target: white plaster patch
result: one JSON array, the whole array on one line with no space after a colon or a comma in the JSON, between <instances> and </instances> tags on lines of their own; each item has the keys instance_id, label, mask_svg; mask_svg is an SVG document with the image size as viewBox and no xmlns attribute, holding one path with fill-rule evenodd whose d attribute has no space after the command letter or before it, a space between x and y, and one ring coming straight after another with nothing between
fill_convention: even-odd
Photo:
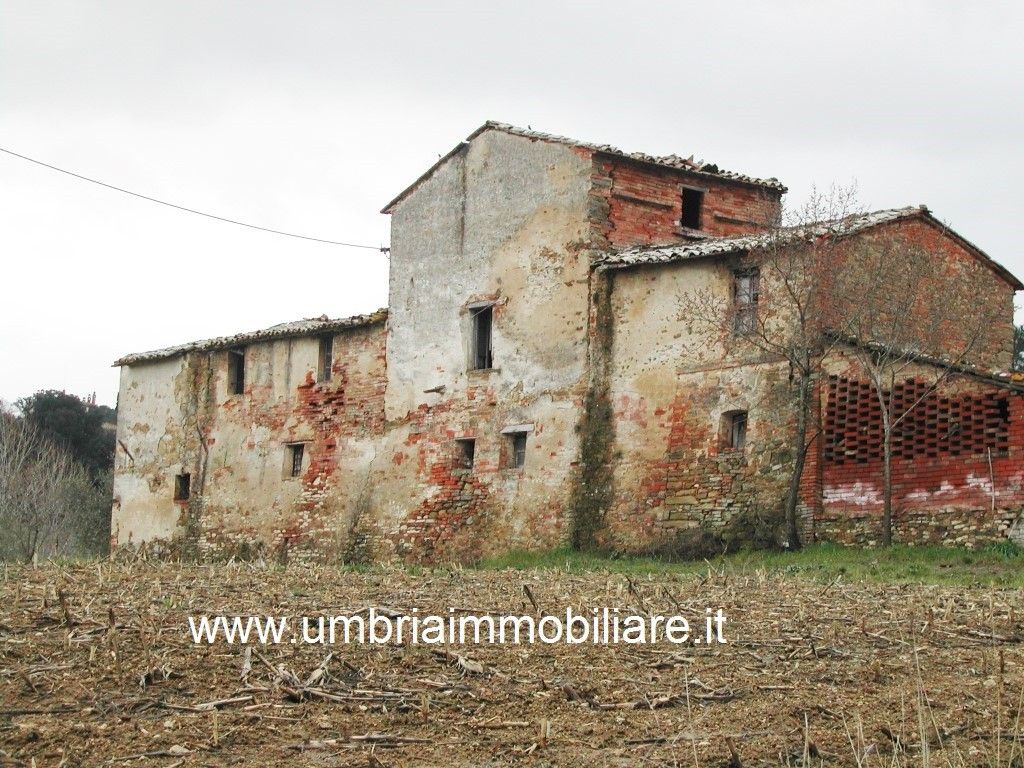
<instances>
[{"instance_id":1,"label":"white plaster patch","mask_svg":"<svg viewBox=\"0 0 1024 768\"><path fill-rule=\"evenodd\" d=\"M854 483L835 486L826 486L823 490L823 498L826 503L835 502L846 502L861 506L874 505L882 502L881 492L874 485L858 481Z\"/></svg>"},{"instance_id":2,"label":"white plaster patch","mask_svg":"<svg viewBox=\"0 0 1024 768\"><path fill-rule=\"evenodd\" d=\"M966 479L966 483L967 487L982 490L985 494L992 495L993 493L993 486L991 480L987 477L979 477L971 473Z\"/></svg>"}]
</instances>

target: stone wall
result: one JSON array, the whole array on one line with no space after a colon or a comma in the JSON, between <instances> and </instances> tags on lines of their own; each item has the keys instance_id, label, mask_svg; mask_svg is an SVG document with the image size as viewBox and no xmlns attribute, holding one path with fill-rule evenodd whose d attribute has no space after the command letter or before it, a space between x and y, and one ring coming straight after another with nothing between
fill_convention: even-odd
<instances>
[{"instance_id":1,"label":"stone wall","mask_svg":"<svg viewBox=\"0 0 1024 768\"><path fill-rule=\"evenodd\" d=\"M721 530L739 515L780 513L791 457L792 386L787 363L743 344L732 347L692 326L686 296L703 291L727 296L732 283L729 265L706 262L682 262L662 267L612 271L613 332L610 391L614 435L613 502L607 516L607 543L614 548L640 550L670 547L675 537L699 530ZM722 431L730 413L747 413L747 443L743 450L729 450Z\"/></svg>"}]
</instances>

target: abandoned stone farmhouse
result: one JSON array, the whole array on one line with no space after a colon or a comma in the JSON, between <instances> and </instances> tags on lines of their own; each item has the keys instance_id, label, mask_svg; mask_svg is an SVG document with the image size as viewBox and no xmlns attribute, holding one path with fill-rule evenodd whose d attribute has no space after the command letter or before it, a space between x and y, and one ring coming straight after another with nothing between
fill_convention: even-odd
<instances>
[{"instance_id":1,"label":"abandoned stone farmhouse","mask_svg":"<svg viewBox=\"0 0 1024 768\"><path fill-rule=\"evenodd\" d=\"M793 458L793 367L785 357L741 342L776 295L757 255L776 240L785 186L676 156L656 157L486 122L384 207L391 220L389 307L345 319L319 317L121 358L112 533L114 546L176 541L213 552L356 559L470 560L514 548L553 548L585 539L617 551L654 551L695 530L722 529L757 511L777 509L786 495ZM968 358L955 352L956 329L940 340L921 339L919 352L890 395L919 403L894 439L891 467L895 540L975 544L1024 535L1024 384L1011 374L1013 297L1021 282L921 206L850 216L826 236L837 243L827 275L852 270L858 249L910 245L926 252L935 294L961 296L964 322L993 310ZM831 346L816 377L807 458L799 488L802 539L877 543L882 506L881 413L852 340ZM732 333L714 333L694 322L692 296L718 298Z\"/></svg>"}]
</instances>

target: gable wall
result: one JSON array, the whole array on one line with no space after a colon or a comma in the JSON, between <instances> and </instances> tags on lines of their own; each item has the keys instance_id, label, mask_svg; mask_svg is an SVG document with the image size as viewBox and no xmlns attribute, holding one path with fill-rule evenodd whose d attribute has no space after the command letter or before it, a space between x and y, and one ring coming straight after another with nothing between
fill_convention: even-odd
<instances>
[{"instance_id":1,"label":"gable wall","mask_svg":"<svg viewBox=\"0 0 1024 768\"><path fill-rule=\"evenodd\" d=\"M834 272L857 270L860 249L892 242L894 249L905 249L908 254L923 254L927 262L910 271L920 277L919 298L912 317L902 319L899 325L910 346L934 357L970 362L986 370L1009 370L1012 363L1014 287L950 235L917 217L881 225L844 241L832 254ZM937 317L947 321L941 329L934 327ZM841 314L834 323L834 327L843 327ZM852 290L852 300L856 304L858 291ZM935 312L935 305L941 305L940 312Z\"/></svg>"},{"instance_id":2,"label":"gable wall","mask_svg":"<svg viewBox=\"0 0 1024 768\"><path fill-rule=\"evenodd\" d=\"M589 225L587 216L592 166L589 155L557 143L534 140L497 131L484 131L393 207L386 413L388 429L373 470L373 515L360 522L366 557L398 555L412 559L468 558L514 546L554 546L563 540L578 440L575 431L586 381L589 260ZM473 302L494 301L493 370L469 370ZM525 467L508 468L510 439L502 430L515 425L529 425ZM475 438L475 465L470 472L456 467L456 438Z\"/></svg>"},{"instance_id":3,"label":"gable wall","mask_svg":"<svg viewBox=\"0 0 1024 768\"><path fill-rule=\"evenodd\" d=\"M183 356L142 365L121 367L118 399L111 535L111 546L139 543L153 539L169 539L183 532L180 507L173 502L175 476L181 472L192 472L196 459L193 437L195 427L194 414L187 413L189 376Z\"/></svg>"}]
</instances>

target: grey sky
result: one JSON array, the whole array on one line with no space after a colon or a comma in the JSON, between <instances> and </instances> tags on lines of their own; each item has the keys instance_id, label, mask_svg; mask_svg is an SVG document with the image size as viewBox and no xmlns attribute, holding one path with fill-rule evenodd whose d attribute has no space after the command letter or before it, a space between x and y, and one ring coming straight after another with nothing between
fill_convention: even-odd
<instances>
[{"instance_id":1,"label":"grey sky","mask_svg":"<svg viewBox=\"0 0 1024 768\"><path fill-rule=\"evenodd\" d=\"M486 118L654 154L694 154L728 169L784 180L794 205L816 184L858 182L862 201L873 209L926 202L936 214L1017 274L1024 276L1020 239L1024 72L1024 5L1017 3L553 3L145 2L0 2L0 143L3 147L152 196L269 227L363 244L388 243L388 219L377 210ZM319 315L347 316L387 304L387 261L378 253L287 239L200 218L108 191L0 154L2 283L0 399L9 401L42 388L63 389L113 405L118 378L110 363L122 354Z\"/></svg>"}]
</instances>

